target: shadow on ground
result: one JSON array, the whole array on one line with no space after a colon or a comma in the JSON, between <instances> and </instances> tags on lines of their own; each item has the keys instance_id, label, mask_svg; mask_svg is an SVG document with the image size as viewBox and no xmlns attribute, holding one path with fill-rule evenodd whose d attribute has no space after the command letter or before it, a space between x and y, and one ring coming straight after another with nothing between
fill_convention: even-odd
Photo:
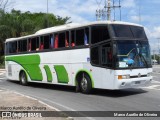
<instances>
[{"instance_id":1,"label":"shadow on ground","mask_svg":"<svg viewBox=\"0 0 160 120\"><path fill-rule=\"evenodd\" d=\"M102 96L111 97L115 97L113 98L119 97L132 96L134 95L147 93L149 91L144 90L140 88L130 88L132 89L116 90L111 90L97 89L93 89L91 93L89 94L91 95ZM25 87L28 88L30 87L35 88L45 89L52 90L68 92L74 92L72 93L76 92L75 89L76 88L72 86L56 85L51 84L37 83L29 83L29 85L27 86L23 86L25 90ZM22 87L18 81L14 81L6 80L9 82L17 85Z\"/></svg>"}]
</instances>

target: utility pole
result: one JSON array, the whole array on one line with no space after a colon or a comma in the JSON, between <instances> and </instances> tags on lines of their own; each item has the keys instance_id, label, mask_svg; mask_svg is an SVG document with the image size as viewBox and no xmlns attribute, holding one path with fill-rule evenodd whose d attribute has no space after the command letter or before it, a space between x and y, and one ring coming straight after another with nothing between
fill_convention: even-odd
<instances>
[{"instance_id":1,"label":"utility pole","mask_svg":"<svg viewBox=\"0 0 160 120\"><path fill-rule=\"evenodd\" d=\"M139 21L139 25L141 22L141 1L139 0L139 7L138 11Z\"/></svg>"},{"instance_id":2,"label":"utility pole","mask_svg":"<svg viewBox=\"0 0 160 120\"><path fill-rule=\"evenodd\" d=\"M113 8L114 12L114 21L115 21L116 12L115 14L116 11L114 10L117 8L119 8L120 14L120 21L121 19L121 4L120 6L121 1L120 0L105 0L104 4L104 8L102 9L100 9L100 7L101 1L99 4L97 1L98 9L96 11L96 19L97 21L102 20L106 20L111 21L111 11ZM118 2L119 5L115 5L115 1L119 1L119 4ZM112 1L112 3L110 2Z\"/></svg>"},{"instance_id":3,"label":"utility pole","mask_svg":"<svg viewBox=\"0 0 160 120\"><path fill-rule=\"evenodd\" d=\"M110 21L111 19L111 2L112 1L108 0L107 5L108 3L107 10L107 20Z\"/></svg>"},{"instance_id":4,"label":"utility pole","mask_svg":"<svg viewBox=\"0 0 160 120\"><path fill-rule=\"evenodd\" d=\"M155 59L156 61L155 56L155 50L153 50L153 54L154 58L153 63L155 66Z\"/></svg>"},{"instance_id":5,"label":"utility pole","mask_svg":"<svg viewBox=\"0 0 160 120\"><path fill-rule=\"evenodd\" d=\"M157 38L158 42L158 64L160 64L160 38Z\"/></svg>"},{"instance_id":6,"label":"utility pole","mask_svg":"<svg viewBox=\"0 0 160 120\"><path fill-rule=\"evenodd\" d=\"M107 1L105 0L105 4L103 12L103 16L104 20L107 20Z\"/></svg>"}]
</instances>

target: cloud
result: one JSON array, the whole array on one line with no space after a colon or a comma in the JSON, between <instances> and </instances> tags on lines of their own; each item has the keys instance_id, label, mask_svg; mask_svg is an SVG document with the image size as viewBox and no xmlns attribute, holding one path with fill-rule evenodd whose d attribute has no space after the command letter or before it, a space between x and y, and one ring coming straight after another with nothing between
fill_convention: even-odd
<instances>
[{"instance_id":1,"label":"cloud","mask_svg":"<svg viewBox=\"0 0 160 120\"><path fill-rule=\"evenodd\" d=\"M132 8L136 6L135 0L123 0L121 3L121 5L125 8Z\"/></svg>"},{"instance_id":2,"label":"cloud","mask_svg":"<svg viewBox=\"0 0 160 120\"><path fill-rule=\"evenodd\" d=\"M159 41L160 35L160 26L156 26L158 27L149 28L145 27L145 31L150 43L151 49L152 50L156 50L157 52L160 45L160 39Z\"/></svg>"},{"instance_id":3,"label":"cloud","mask_svg":"<svg viewBox=\"0 0 160 120\"><path fill-rule=\"evenodd\" d=\"M84 23L89 22L89 21L94 19L95 17L95 12L97 8L97 7L94 0L48 0L48 7L49 13L52 13L56 15L62 16L63 17L67 17L65 16L71 17L71 21L73 22ZM16 6L15 4L14 9L19 10L21 10L23 12L29 11L32 12L47 12L47 0L14 0L16 2Z\"/></svg>"},{"instance_id":4,"label":"cloud","mask_svg":"<svg viewBox=\"0 0 160 120\"><path fill-rule=\"evenodd\" d=\"M135 15L134 15L130 17L130 20L137 23L140 21L140 17Z\"/></svg>"},{"instance_id":5,"label":"cloud","mask_svg":"<svg viewBox=\"0 0 160 120\"><path fill-rule=\"evenodd\" d=\"M55 7L53 11L52 9L50 12L54 12L53 13L64 17L67 16L71 17L71 19L73 22L84 23L89 22L89 21L88 17L92 19L95 17L95 13L96 7L94 4L94 2L90 0L86 0L84 3L83 0L76 0L72 2L73 1L69 0L66 3L64 0L63 4L59 5L56 5L59 7ZM61 1L63 0L59 0Z\"/></svg>"},{"instance_id":6,"label":"cloud","mask_svg":"<svg viewBox=\"0 0 160 120\"><path fill-rule=\"evenodd\" d=\"M156 26L158 27L154 27L152 32L151 33L151 37L156 38L160 38L160 26Z\"/></svg>"}]
</instances>

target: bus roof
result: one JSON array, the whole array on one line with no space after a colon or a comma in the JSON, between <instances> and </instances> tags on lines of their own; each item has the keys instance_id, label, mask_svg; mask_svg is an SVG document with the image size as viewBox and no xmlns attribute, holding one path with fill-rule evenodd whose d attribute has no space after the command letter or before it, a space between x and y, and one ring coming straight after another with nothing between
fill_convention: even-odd
<instances>
[{"instance_id":1,"label":"bus roof","mask_svg":"<svg viewBox=\"0 0 160 120\"><path fill-rule=\"evenodd\" d=\"M144 26L138 24L126 22L118 21L95 21L97 22L92 22L85 24L73 23L57 26L44 29L42 29L38 31L34 34L20 37L14 38L5 39L7 40L5 42L13 41L17 40L24 39L32 37L39 36L44 34L48 34L54 32L58 32L71 29L82 27L94 25L107 24L119 24L126 25L130 25L142 27Z\"/></svg>"}]
</instances>

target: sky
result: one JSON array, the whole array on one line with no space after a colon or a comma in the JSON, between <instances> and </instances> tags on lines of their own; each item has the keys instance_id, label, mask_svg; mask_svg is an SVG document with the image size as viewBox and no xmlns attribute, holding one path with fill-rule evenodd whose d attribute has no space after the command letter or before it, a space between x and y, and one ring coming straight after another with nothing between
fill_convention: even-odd
<instances>
[{"instance_id":1,"label":"sky","mask_svg":"<svg viewBox=\"0 0 160 120\"><path fill-rule=\"evenodd\" d=\"M155 50L158 52L158 45L160 48L160 0L121 0L121 21L136 23L143 25L147 34L148 38L149 39L152 52ZM63 17L67 17L65 16L71 17L70 21L74 23L84 23L96 21L96 12L94 12L98 9L103 9L105 0L48 0L48 12ZM7 8L7 12L14 8L16 10L20 10L23 12L29 11L34 13L37 12L47 12L47 0L10 0L12 4ZM120 20L119 8L115 10L116 16L117 17L115 17L117 21ZM118 5L118 0L115 0L115 5ZM114 18L112 13L112 19ZM111 12L114 13L113 11Z\"/></svg>"}]
</instances>

